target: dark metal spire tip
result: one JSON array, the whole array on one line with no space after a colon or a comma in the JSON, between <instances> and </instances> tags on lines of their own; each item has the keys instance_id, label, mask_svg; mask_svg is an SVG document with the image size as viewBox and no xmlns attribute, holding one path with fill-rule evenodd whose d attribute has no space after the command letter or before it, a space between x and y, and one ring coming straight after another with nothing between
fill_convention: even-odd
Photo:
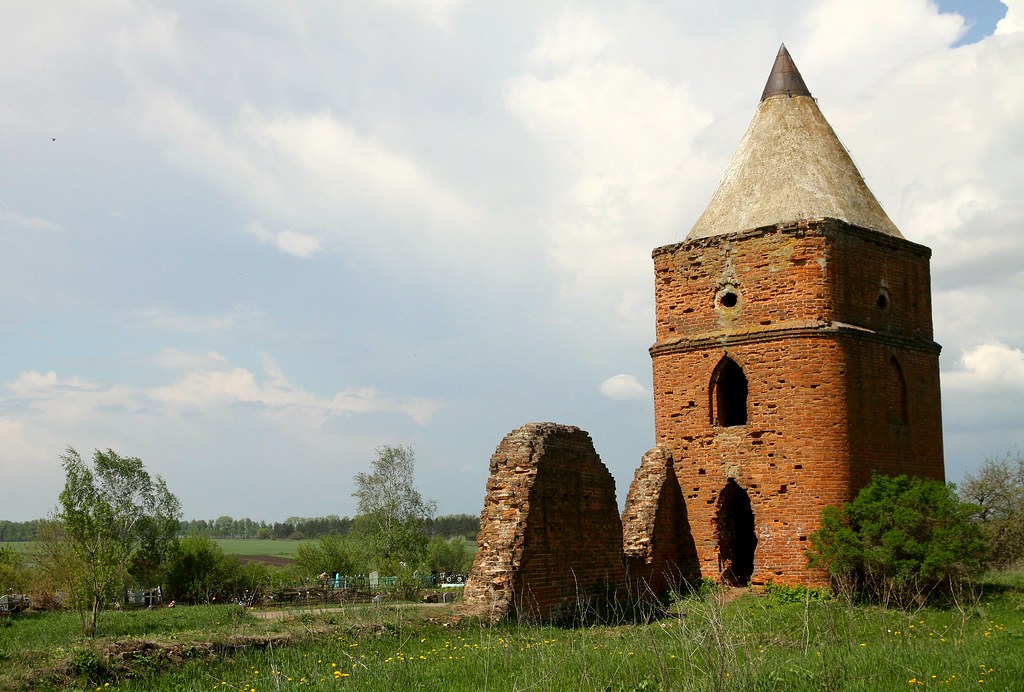
<instances>
[{"instance_id":1,"label":"dark metal spire tip","mask_svg":"<svg viewBox=\"0 0 1024 692\"><path fill-rule=\"evenodd\" d=\"M773 66L760 100L763 101L769 97L782 95L791 96L807 96L811 95L793 60L784 44L781 44Z\"/></svg>"}]
</instances>

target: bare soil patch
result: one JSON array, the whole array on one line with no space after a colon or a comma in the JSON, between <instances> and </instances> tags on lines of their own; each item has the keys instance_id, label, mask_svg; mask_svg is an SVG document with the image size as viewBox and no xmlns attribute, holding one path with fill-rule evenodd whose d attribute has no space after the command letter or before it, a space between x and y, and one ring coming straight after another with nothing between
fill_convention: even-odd
<instances>
[{"instance_id":1,"label":"bare soil patch","mask_svg":"<svg viewBox=\"0 0 1024 692\"><path fill-rule=\"evenodd\" d=\"M295 559L281 556L257 555L235 555L240 563L245 564L245 563L258 562L278 566L286 566L295 563Z\"/></svg>"}]
</instances>

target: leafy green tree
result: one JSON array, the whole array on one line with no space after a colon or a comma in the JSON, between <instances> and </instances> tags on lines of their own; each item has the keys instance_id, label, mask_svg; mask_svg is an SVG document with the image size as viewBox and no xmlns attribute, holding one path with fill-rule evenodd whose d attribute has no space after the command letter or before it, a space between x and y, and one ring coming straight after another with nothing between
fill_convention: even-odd
<instances>
[{"instance_id":1,"label":"leafy green tree","mask_svg":"<svg viewBox=\"0 0 1024 692\"><path fill-rule=\"evenodd\" d=\"M838 591L884 604L893 603L903 606L924 599L949 595L967 577L983 569L987 555L978 526L970 520L975 507L959 502L954 487L940 482L902 475L897 477L874 475L853 501L840 508L830 506L823 509L821 527L811 535L811 549L808 553L809 566L825 568Z\"/></svg>"},{"instance_id":2,"label":"leafy green tree","mask_svg":"<svg viewBox=\"0 0 1024 692\"><path fill-rule=\"evenodd\" d=\"M424 500L414 484L415 459L413 450L408 447L385 445L378 448L370 473L358 473L355 477L356 490L352 495L358 499L358 513L354 520L353 533L362 543L373 563L380 569L397 569L401 562L411 567L419 564L424 556L427 543L425 522L432 518L436 510L436 502Z\"/></svg>"},{"instance_id":3,"label":"leafy green tree","mask_svg":"<svg viewBox=\"0 0 1024 692\"><path fill-rule=\"evenodd\" d=\"M91 603L89 596L85 591L85 565L75 551L65 532L64 524L54 517L39 522L36 544L32 551L32 561L36 564L31 577L30 594L34 608L48 609L62 607L70 607L84 614ZM59 601L58 594L63 594L63 599Z\"/></svg>"},{"instance_id":4,"label":"leafy green tree","mask_svg":"<svg viewBox=\"0 0 1024 692\"><path fill-rule=\"evenodd\" d=\"M190 535L181 539L170 552L165 575L165 587L168 598L187 603L206 604L220 600L226 602L233 596L240 571L239 562L225 555L222 548L211 538L198 535Z\"/></svg>"},{"instance_id":5,"label":"leafy green tree","mask_svg":"<svg viewBox=\"0 0 1024 692\"><path fill-rule=\"evenodd\" d=\"M316 543L304 543L299 545L296 550L295 560L304 575L317 575L323 573L331 574L338 572L344 575L349 575L355 572L355 559L352 548L347 544L344 538L336 535L326 535L320 537Z\"/></svg>"},{"instance_id":6,"label":"leafy green tree","mask_svg":"<svg viewBox=\"0 0 1024 692\"><path fill-rule=\"evenodd\" d=\"M83 616L83 628L90 636L95 634L98 615L104 604L128 588L128 568L133 559L149 555L147 562L160 561L175 538L181 513L180 503L160 476L151 477L140 459L120 456L111 450L94 452L92 465L87 464L73 448L69 447L62 458L66 479L57 516L62 523L64 534L73 552L84 567L84 590L88 595L91 616L87 619Z\"/></svg>"},{"instance_id":7,"label":"leafy green tree","mask_svg":"<svg viewBox=\"0 0 1024 692\"><path fill-rule=\"evenodd\" d=\"M23 593L27 584L27 569L21 553L11 548L4 546L0 546L0 594L8 592Z\"/></svg>"},{"instance_id":8,"label":"leafy green tree","mask_svg":"<svg viewBox=\"0 0 1024 692\"><path fill-rule=\"evenodd\" d=\"M439 536L435 536L430 539L427 549L426 563L430 571L441 573L455 574L468 572L471 567L469 552L466 547L465 539L459 536L446 540Z\"/></svg>"},{"instance_id":9,"label":"leafy green tree","mask_svg":"<svg viewBox=\"0 0 1024 692\"><path fill-rule=\"evenodd\" d=\"M256 600L269 589L281 588L290 575L287 571L269 567L263 563L253 562L242 564L235 557L226 555L218 544L207 536L192 534L181 539L170 552L165 575L165 593L167 598L186 603L199 604L244 602L251 603Z\"/></svg>"},{"instance_id":10,"label":"leafy green tree","mask_svg":"<svg viewBox=\"0 0 1024 692\"><path fill-rule=\"evenodd\" d=\"M977 507L975 518L979 523L987 544L992 563L1000 568L1024 560L1024 453L1007 453L1003 458L990 458L985 460L977 474L967 474L959 489L961 498Z\"/></svg>"}]
</instances>

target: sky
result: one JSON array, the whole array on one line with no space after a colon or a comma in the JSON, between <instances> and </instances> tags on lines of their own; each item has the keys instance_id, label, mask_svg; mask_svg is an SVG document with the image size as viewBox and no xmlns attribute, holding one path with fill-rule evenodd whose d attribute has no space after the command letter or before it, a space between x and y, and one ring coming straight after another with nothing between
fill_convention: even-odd
<instances>
[{"instance_id":1,"label":"sky","mask_svg":"<svg viewBox=\"0 0 1024 692\"><path fill-rule=\"evenodd\" d=\"M947 479L955 480L1024 443L1024 0L859 0L591 2L432 0L282 3L134 0L0 0L0 476L0 519L25 520L46 515L64 483L59 457L69 444L85 455L98 448L138 457L180 497L186 518L245 517L263 519L355 513L352 482L383 444L408 445L416 452L418 488L445 513L479 513L491 455L505 434L527 422L550 421L583 427L615 479L621 504L642 454L654 444L650 348L654 338L652 248L682 241L708 201L752 115L780 44L784 41L821 108L905 238L931 247L935 339L940 343Z\"/></svg>"}]
</instances>

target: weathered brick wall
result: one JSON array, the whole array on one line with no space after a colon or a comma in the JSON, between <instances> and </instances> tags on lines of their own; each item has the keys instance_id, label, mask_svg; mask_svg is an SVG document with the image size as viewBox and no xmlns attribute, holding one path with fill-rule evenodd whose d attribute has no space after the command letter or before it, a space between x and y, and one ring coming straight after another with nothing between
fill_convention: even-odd
<instances>
[{"instance_id":1,"label":"weathered brick wall","mask_svg":"<svg viewBox=\"0 0 1024 692\"><path fill-rule=\"evenodd\" d=\"M804 338L764 344L746 344L716 351L702 350L674 354L656 366L655 393L657 443L673 451L677 475L688 509L689 521L700 562L701 575L717 579L720 575L716 511L720 495L730 478L747 491L755 517L755 530L758 542L752 582L777 581L806 581L804 552L809 534L817 527L821 506L847 501L850 487L850 451L845 422L845 389L841 380L842 348L828 340ZM747 425L722 428L712 425L709 410L710 377L722 354L728 354L744 371L749 382Z\"/></svg>"},{"instance_id":2,"label":"weathered brick wall","mask_svg":"<svg viewBox=\"0 0 1024 692\"><path fill-rule=\"evenodd\" d=\"M625 592L625 570L622 552L622 526L618 511L613 478L596 453L589 435L579 428L549 423L530 423L506 435L490 460L490 471L478 540L478 550L465 592L466 609L497 618L507 616L543 621L573 620L581 610L600 609Z\"/></svg>"},{"instance_id":3,"label":"weathered brick wall","mask_svg":"<svg viewBox=\"0 0 1024 692\"><path fill-rule=\"evenodd\" d=\"M623 547L627 562L627 576L632 593L642 597L659 596L668 588L679 589L699 579L696 550L691 533L685 504L675 471L671 454L656 446L644 455L630 487L622 517L623 531Z\"/></svg>"},{"instance_id":4,"label":"weathered brick wall","mask_svg":"<svg viewBox=\"0 0 1024 692\"><path fill-rule=\"evenodd\" d=\"M783 228L759 229L655 249L657 340L652 349L657 444L672 454L703 576L721 577L724 567L719 555L721 493L732 478L749 499L757 541L751 582L821 583L824 575L806 570L807 537L818 526L821 507L849 500L875 469L885 473L912 473L942 479L943 471L938 384L938 349L932 342L927 248L827 219ZM713 419L712 375L724 355L743 368L748 387L746 424L721 428Z\"/></svg>"}]
</instances>

